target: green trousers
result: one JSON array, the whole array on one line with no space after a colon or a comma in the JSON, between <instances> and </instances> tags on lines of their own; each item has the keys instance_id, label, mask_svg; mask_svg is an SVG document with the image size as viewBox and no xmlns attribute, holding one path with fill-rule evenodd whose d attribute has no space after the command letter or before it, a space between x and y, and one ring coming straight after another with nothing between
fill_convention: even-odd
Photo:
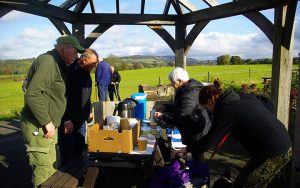
<instances>
[{"instance_id":1,"label":"green trousers","mask_svg":"<svg viewBox=\"0 0 300 188\"><path fill-rule=\"evenodd\" d=\"M57 156L56 152L57 136L57 128L55 135L52 139L47 139L43 137L44 134L42 128L38 128L34 123L30 122L23 118L21 118L21 125L22 131L25 141L26 148L29 159L29 163L32 168L32 179L33 187L37 187L48 179L52 175L57 171ZM37 135L33 133L37 133Z\"/></svg>"}]
</instances>

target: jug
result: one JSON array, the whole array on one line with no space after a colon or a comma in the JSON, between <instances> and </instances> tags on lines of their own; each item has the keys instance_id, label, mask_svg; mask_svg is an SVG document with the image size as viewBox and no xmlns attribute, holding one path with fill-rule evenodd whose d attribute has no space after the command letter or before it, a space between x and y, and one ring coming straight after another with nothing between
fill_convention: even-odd
<instances>
[{"instance_id":1,"label":"jug","mask_svg":"<svg viewBox=\"0 0 300 188\"><path fill-rule=\"evenodd\" d=\"M118 116L120 116L122 118L135 118L135 107L136 107L138 103L139 102L135 100L130 98L128 98L118 103L115 108L114 111L113 115L116 115L116 112L118 112Z\"/></svg>"}]
</instances>

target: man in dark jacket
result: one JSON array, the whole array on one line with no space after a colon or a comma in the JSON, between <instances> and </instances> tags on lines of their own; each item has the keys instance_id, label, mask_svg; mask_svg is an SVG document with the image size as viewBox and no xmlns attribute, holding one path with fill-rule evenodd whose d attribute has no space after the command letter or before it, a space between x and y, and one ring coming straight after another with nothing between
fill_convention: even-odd
<instances>
[{"instance_id":1,"label":"man in dark jacket","mask_svg":"<svg viewBox=\"0 0 300 188\"><path fill-rule=\"evenodd\" d=\"M66 93L67 97L67 107L64 116L62 120L62 124L59 129L59 145L61 156L61 166L65 165L69 161L76 156L80 156L85 148L85 131L86 133L85 121L93 117L91 111L91 98L90 100L92 89L92 80L90 75L90 71L95 67L98 61L98 57L97 53L93 50L87 49L75 62L68 66L67 71Z\"/></svg>"},{"instance_id":2,"label":"man in dark jacket","mask_svg":"<svg viewBox=\"0 0 300 188\"><path fill-rule=\"evenodd\" d=\"M110 84L108 88L108 90L110 101L113 101L114 99L114 94L119 102L120 100L121 102L121 98L119 94L119 84L121 80L121 77L119 73L118 73L113 66L110 66L111 76L111 80Z\"/></svg>"},{"instance_id":3,"label":"man in dark jacket","mask_svg":"<svg viewBox=\"0 0 300 188\"><path fill-rule=\"evenodd\" d=\"M202 136L207 133L210 126L210 121L207 113L199 103L198 98L199 92L204 85L201 83L193 79L189 79L187 71L177 66L169 75L169 79L176 92L174 102L174 111L172 114L168 114L160 112L154 112L154 118L159 118L163 121L178 128L181 135L182 143L188 146L198 140ZM192 152L193 160L201 160L203 156Z\"/></svg>"}]
</instances>

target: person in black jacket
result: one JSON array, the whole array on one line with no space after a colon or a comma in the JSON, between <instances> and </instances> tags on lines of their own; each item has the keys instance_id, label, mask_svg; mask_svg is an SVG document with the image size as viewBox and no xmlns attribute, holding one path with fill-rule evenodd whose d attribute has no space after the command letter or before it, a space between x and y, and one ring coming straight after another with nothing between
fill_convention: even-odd
<instances>
[{"instance_id":1,"label":"person in black jacket","mask_svg":"<svg viewBox=\"0 0 300 188\"><path fill-rule=\"evenodd\" d=\"M111 79L110 84L108 88L108 90L110 101L113 101L114 99L114 95L116 96L118 101L121 101L121 98L119 94L119 84L121 80L121 77L119 73L118 73L113 66L110 66L111 75Z\"/></svg>"},{"instance_id":2,"label":"person in black jacket","mask_svg":"<svg viewBox=\"0 0 300 188\"><path fill-rule=\"evenodd\" d=\"M187 71L177 66L169 75L169 79L176 92L174 102L173 113L169 114L160 112L155 112L153 115L154 118L159 118L163 121L178 128L179 132L180 131L182 143L188 146L197 140L202 136L207 133L210 125L210 121L207 113L203 107L199 105L198 98L199 92L204 85L201 83L193 79L189 79ZM193 159L198 161L202 161L203 155L195 152L196 153L192 153Z\"/></svg>"},{"instance_id":3,"label":"person in black jacket","mask_svg":"<svg viewBox=\"0 0 300 188\"><path fill-rule=\"evenodd\" d=\"M201 152L207 151L212 145L218 142L228 133L235 139L239 141L244 148L249 152L251 159L247 163L237 178L232 187L258 187L262 188L267 186L278 172L280 171L290 159L292 155L292 141L285 127L267 107L254 95L244 96L240 96L230 89L225 92L221 89L221 85L219 81L215 80L213 85L202 88L199 95L199 103L207 108L211 112L213 113L212 125L209 132L197 142L197 147L192 148Z\"/></svg>"},{"instance_id":4,"label":"person in black jacket","mask_svg":"<svg viewBox=\"0 0 300 188\"><path fill-rule=\"evenodd\" d=\"M93 50L87 49L81 56L70 65L67 68L66 94L67 98L67 107L64 115L62 119L62 124L59 129L59 135L58 140L61 156L61 165L64 165L74 157L82 154L85 148L85 134L86 132L85 121L92 118L91 108L91 104L92 80L90 74L91 70L95 67L98 61L98 57L97 53Z\"/></svg>"}]
</instances>

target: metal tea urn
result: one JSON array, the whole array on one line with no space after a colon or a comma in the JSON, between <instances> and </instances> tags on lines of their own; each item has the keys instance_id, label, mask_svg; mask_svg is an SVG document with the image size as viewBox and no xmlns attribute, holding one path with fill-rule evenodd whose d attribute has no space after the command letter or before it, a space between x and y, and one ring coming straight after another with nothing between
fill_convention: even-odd
<instances>
[{"instance_id":1,"label":"metal tea urn","mask_svg":"<svg viewBox=\"0 0 300 188\"><path fill-rule=\"evenodd\" d=\"M130 98L128 98L118 103L115 108L114 111L113 115L116 115L116 112L118 112L118 116L120 116L122 118L135 118L135 107L136 107L138 103L139 102L135 100Z\"/></svg>"}]
</instances>

